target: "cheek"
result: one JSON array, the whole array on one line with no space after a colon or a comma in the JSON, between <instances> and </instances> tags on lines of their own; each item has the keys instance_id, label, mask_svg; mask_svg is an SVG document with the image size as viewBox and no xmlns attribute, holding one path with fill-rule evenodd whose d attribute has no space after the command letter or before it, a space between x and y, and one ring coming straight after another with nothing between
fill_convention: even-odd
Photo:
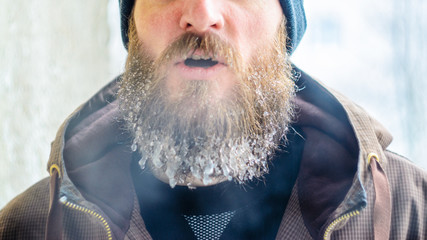
<instances>
[{"instance_id":1,"label":"cheek","mask_svg":"<svg viewBox=\"0 0 427 240\"><path fill-rule=\"evenodd\" d=\"M160 14L152 13L142 17L139 20L136 24L139 39L148 52L152 57L157 58L166 47L178 36L176 20L173 18L173 14L166 12L167 13Z\"/></svg>"},{"instance_id":2,"label":"cheek","mask_svg":"<svg viewBox=\"0 0 427 240\"><path fill-rule=\"evenodd\" d=\"M243 14L233 22L237 29L235 37L237 41L236 42L236 46L239 50L242 56L243 60L247 63L253 59L259 54L258 51L262 50L266 45L272 42L276 35L281 19L281 15L277 16L277 12L273 18L268 12L261 15L253 14Z\"/></svg>"}]
</instances>

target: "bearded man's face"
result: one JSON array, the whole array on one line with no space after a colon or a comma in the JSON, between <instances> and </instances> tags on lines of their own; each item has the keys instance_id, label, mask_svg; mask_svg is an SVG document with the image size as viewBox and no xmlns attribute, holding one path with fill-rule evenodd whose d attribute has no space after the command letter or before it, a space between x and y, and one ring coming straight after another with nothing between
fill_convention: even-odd
<instances>
[{"instance_id":1,"label":"bearded man's face","mask_svg":"<svg viewBox=\"0 0 427 240\"><path fill-rule=\"evenodd\" d=\"M120 84L119 99L122 113L134 138L132 148L139 151L141 157L140 164L143 169L147 163L155 175L165 179L173 188L176 184L189 186L206 185L227 179L241 183L259 177L268 172L268 160L285 134L292 115L292 108L290 100L294 95L294 86L291 76L291 68L286 55L286 34L284 21L279 25L272 37L252 50L250 54L241 51L234 42L225 40L213 31L185 31L169 43L157 56L153 56L153 49L145 42L138 26L138 0L135 7L135 18L130 18L129 41L129 54L124 75Z\"/></svg>"}]
</instances>

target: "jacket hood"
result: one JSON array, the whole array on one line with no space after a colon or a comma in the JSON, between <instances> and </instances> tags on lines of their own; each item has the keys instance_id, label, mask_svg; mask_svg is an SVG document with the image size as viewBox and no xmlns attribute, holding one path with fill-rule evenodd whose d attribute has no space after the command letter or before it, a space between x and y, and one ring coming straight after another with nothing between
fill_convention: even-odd
<instances>
[{"instance_id":1,"label":"jacket hood","mask_svg":"<svg viewBox=\"0 0 427 240\"><path fill-rule=\"evenodd\" d=\"M391 142L391 136L383 127L365 113L362 109L339 94L327 89L300 70L294 69L300 76L297 84L300 90L294 100L298 114L295 125L302 129L301 135L306 139L298 179L298 195L305 224L312 236L317 236L328 220L352 209L360 209L366 207L366 192L363 186L369 181L367 155L374 152L385 161L381 164L386 165L383 149ZM118 78L105 87L87 102L77 109L61 127L53 144L48 168L54 165L59 166L62 181L60 195L77 204L88 207L108 216L113 233L117 237L122 238L129 227L132 213L138 207L130 172L131 162L133 157L131 151L126 143L129 138L121 129L120 124L115 118L104 113L105 109L116 107L115 102ZM91 153L67 152L67 145L76 140L72 136L79 131L99 131L94 127L81 127L96 120L117 127L119 136L108 147L96 154ZM85 157L70 159L66 156L75 155Z\"/></svg>"},{"instance_id":2,"label":"jacket hood","mask_svg":"<svg viewBox=\"0 0 427 240\"><path fill-rule=\"evenodd\" d=\"M295 102L297 107L298 117L295 124L301 127L306 140L301 162L300 171L298 177L298 192L299 202L304 221L312 237L316 238L324 230L324 223L336 218L343 213L363 209L367 203L366 191L364 187L370 179L367 173L368 164L366 160L369 153L381 153L391 142L391 135L376 121L369 117L365 111L338 93L325 87L300 70L296 69L301 76L297 84L301 90L297 95ZM375 150L371 146L376 146Z\"/></svg>"}]
</instances>

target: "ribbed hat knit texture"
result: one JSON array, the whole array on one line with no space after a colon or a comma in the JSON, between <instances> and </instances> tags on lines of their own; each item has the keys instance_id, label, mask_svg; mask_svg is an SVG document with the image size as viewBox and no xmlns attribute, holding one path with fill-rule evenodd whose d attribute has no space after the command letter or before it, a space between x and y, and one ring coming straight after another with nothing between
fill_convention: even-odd
<instances>
[{"instance_id":1,"label":"ribbed hat knit texture","mask_svg":"<svg viewBox=\"0 0 427 240\"><path fill-rule=\"evenodd\" d=\"M306 19L304 10L303 5L303 0L279 0L283 10L283 12L287 20L287 26L288 38L287 49L289 54L292 54L298 45L301 40L306 28ZM128 22L135 0L119 0L120 9L121 17L121 30L123 43L126 48L128 43L128 38L127 34L129 25Z\"/></svg>"}]
</instances>

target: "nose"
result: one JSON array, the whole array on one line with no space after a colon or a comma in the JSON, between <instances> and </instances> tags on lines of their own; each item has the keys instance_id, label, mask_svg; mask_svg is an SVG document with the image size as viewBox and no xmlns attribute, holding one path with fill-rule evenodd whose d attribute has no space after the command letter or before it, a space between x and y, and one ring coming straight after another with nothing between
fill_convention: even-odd
<instances>
[{"instance_id":1,"label":"nose","mask_svg":"<svg viewBox=\"0 0 427 240\"><path fill-rule=\"evenodd\" d=\"M224 19L218 3L217 5L218 0L185 0L183 6L182 15L179 23L181 28L186 31L192 31L196 33L202 34L211 31L216 31L221 29L224 25Z\"/></svg>"}]
</instances>

